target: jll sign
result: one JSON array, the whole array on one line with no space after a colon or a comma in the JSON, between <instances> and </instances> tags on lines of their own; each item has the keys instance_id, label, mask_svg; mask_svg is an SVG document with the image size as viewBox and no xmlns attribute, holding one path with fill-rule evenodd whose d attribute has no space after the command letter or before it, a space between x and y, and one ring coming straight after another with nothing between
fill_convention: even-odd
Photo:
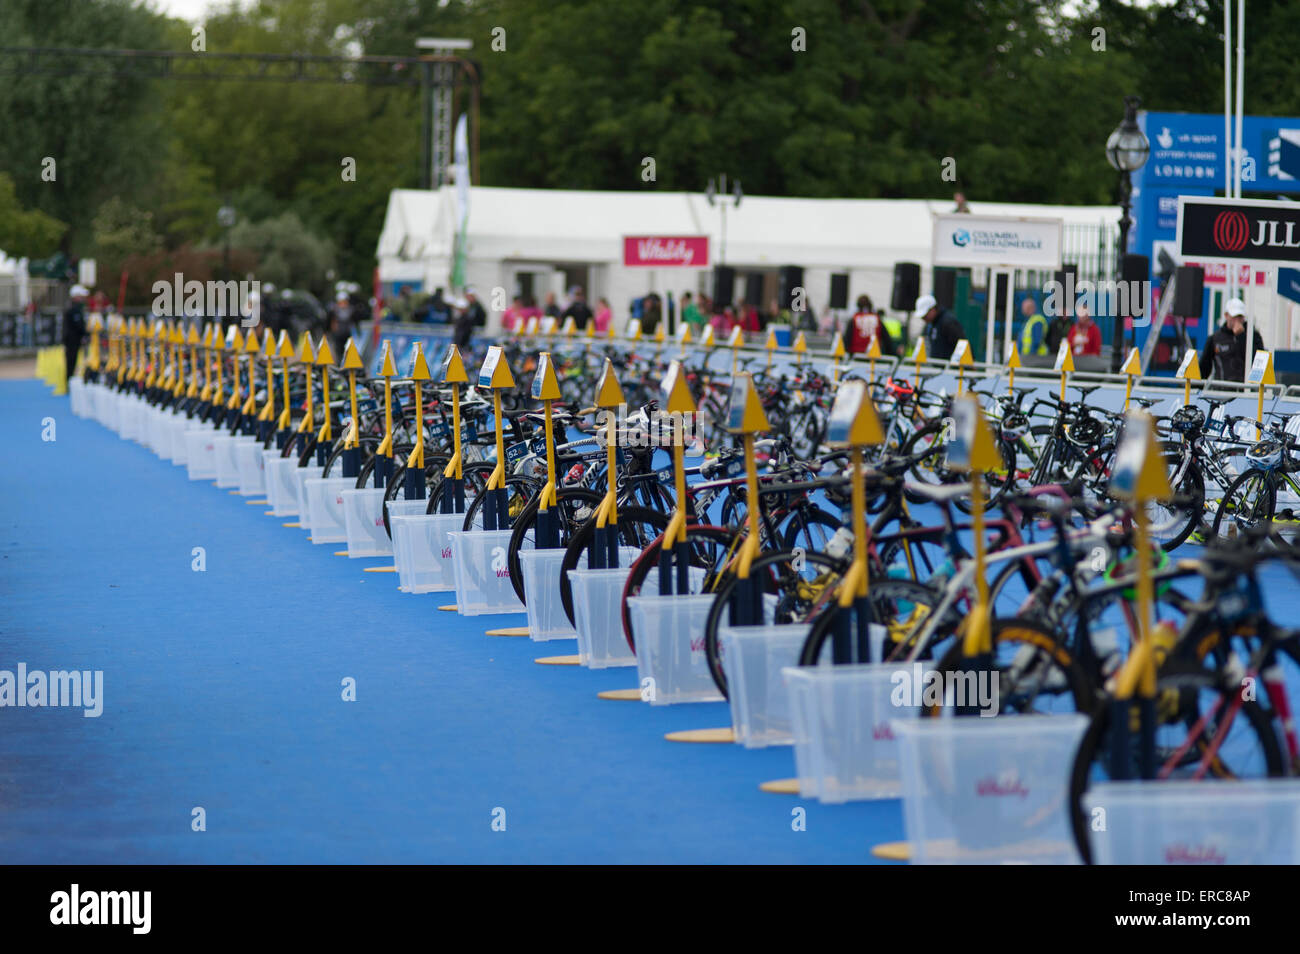
<instances>
[{"instance_id":1,"label":"jll sign","mask_svg":"<svg viewBox=\"0 0 1300 954\"><path fill-rule=\"evenodd\" d=\"M1300 206L1295 203L1257 200L1236 200L1179 196L1178 235L1179 250L1184 259L1235 263L1248 262L1263 265L1278 263L1292 264L1300 262Z\"/></svg>"},{"instance_id":2,"label":"jll sign","mask_svg":"<svg viewBox=\"0 0 1300 954\"><path fill-rule=\"evenodd\" d=\"M708 236L628 236L623 239L623 262L625 266L672 267L688 267L703 268L708 267Z\"/></svg>"}]
</instances>

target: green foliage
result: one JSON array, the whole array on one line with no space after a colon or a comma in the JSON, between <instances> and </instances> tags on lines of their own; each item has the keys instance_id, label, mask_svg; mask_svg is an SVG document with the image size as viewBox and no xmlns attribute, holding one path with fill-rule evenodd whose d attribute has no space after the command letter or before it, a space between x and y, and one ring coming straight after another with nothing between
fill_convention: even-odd
<instances>
[{"instance_id":1,"label":"green foliage","mask_svg":"<svg viewBox=\"0 0 1300 954\"><path fill-rule=\"evenodd\" d=\"M719 171L741 180L749 194L949 198L958 188L978 200L1095 203L1112 201L1117 180L1102 154L1104 141L1122 115L1122 96L1137 93L1151 110L1217 111L1222 108L1222 0L815 0L471 0L262 0L214 6L204 25L208 52L411 55L418 36L470 36L481 86L480 165L483 185L694 192ZM196 268L207 262L199 250L225 249L215 210L229 201L242 222L231 234L237 258L264 280L324 291L329 273L367 285L389 190L418 185L422 104L418 89L299 83L163 81L30 73L0 82L0 171L11 176L17 207L39 210L68 223L64 250L114 259L132 233L93 218L114 211L162 238L162 249L136 249L134 267L147 267L184 248ZM131 0L5 0L0 5L3 44L190 50L191 27ZM1300 71L1289 39L1300 32L1300 6L1289 0L1251 0L1248 21L1247 110L1300 115ZM60 223L43 219L26 242L38 247ZM55 182L40 180L45 156L58 161ZM641 179L645 157L655 158L656 181ZM6 216L0 179L0 229L16 230ZM343 160L355 161L355 182L341 177ZM956 181L942 177L946 159L955 160ZM494 30L502 29L507 49L493 50Z\"/></svg>"},{"instance_id":2,"label":"green foliage","mask_svg":"<svg viewBox=\"0 0 1300 954\"><path fill-rule=\"evenodd\" d=\"M38 210L23 208L18 201L12 179L0 172L0 250L14 258L46 258L56 250L58 241L68 228L65 224Z\"/></svg>"},{"instance_id":3,"label":"green foliage","mask_svg":"<svg viewBox=\"0 0 1300 954\"><path fill-rule=\"evenodd\" d=\"M149 256L161 248L162 240L155 230L151 213L130 205L120 197L114 196L102 205L92 221L92 245L99 264L106 276L115 275L127 259L134 255Z\"/></svg>"}]
</instances>

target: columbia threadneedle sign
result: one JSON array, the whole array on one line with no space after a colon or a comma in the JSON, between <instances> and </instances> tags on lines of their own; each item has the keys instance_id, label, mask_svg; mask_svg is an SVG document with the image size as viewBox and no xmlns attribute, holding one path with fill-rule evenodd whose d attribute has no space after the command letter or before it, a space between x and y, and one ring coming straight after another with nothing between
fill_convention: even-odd
<instances>
[{"instance_id":1,"label":"columbia threadneedle sign","mask_svg":"<svg viewBox=\"0 0 1300 954\"><path fill-rule=\"evenodd\" d=\"M1235 200L1181 196L1179 200L1177 234L1180 253L1184 259L1220 262L1247 262L1263 265L1300 262L1300 205L1295 203L1257 200Z\"/></svg>"}]
</instances>

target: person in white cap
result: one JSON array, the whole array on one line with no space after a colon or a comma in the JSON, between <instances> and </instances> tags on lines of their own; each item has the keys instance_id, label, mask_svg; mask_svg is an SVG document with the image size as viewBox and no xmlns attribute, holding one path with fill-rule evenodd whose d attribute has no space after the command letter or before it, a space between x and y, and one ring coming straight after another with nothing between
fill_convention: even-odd
<instances>
[{"instance_id":1,"label":"person in white cap","mask_svg":"<svg viewBox=\"0 0 1300 954\"><path fill-rule=\"evenodd\" d=\"M86 331L86 300L89 295L89 290L81 284L76 284L69 291L70 300L63 313L62 319L62 336L65 354L65 363L66 379L70 379L74 373L79 353Z\"/></svg>"},{"instance_id":2,"label":"person in white cap","mask_svg":"<svg viewBox=\"0 0 1300 954\"><path fill-rule=\"evenodd\" d=\"M1225 303L1223 323L1209 338L1199 360L1202 379L1207 379L1212 376L1221 380L1242 382L1246 378L1246 306L1241 298L1232 298ZM1264 343L1257 329L1254 333L1253 351L1264 350Z\"/></svg>"},{"instance_id":3,"label":"person in white cap","mask_svg":"<svg viewBox=\"0 0 1300 954\"><path fill-rule=\"evenodd\" d=\"M965 336L960 324L950 312L940 307L934 295L927 294L919 297L916 302L914 317L924 319L925 325L922 335L926 340L927 356L932 359L945 360L951 358L957 342Z\"/></svg>"}]
</instances>

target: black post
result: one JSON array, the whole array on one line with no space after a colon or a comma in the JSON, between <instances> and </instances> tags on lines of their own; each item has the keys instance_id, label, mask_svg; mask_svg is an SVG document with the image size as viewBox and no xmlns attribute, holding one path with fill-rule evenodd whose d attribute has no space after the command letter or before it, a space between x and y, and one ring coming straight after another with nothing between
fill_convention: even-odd
<instances>
[{"instance_id":1,"label":"black post","mask_svg":"<svg viewBox=\"0 0 1300 954\"><path fill-rule=\"evenodd\" d=\"M1132 224L1131 213L1131 173L1122 172L1120 186L1122 215L1119 224L1119 242L1117 252L1116 275L1122 275L1123 258L1127 250L1129 230ZM1125 316L1117 311L1114 317L1111 363L1111 373L1118 374L1121 369L1125 352L1124 343L1124 328Z\"/></svg>"},{"instance_id":2,"label":"black post","mask_svg":"<svg viewBox=\"0 0 1300 954\"><path fill-rule=\"evenodd\" d=\"M432 90L431 79L432 63L425 59L421 64L421 102L422 114L421 137L421 162L419 178L420 189L425 190L432 188L431 178L432 146L433 131L432 126Z\"/></svg>"}]
</instances>

